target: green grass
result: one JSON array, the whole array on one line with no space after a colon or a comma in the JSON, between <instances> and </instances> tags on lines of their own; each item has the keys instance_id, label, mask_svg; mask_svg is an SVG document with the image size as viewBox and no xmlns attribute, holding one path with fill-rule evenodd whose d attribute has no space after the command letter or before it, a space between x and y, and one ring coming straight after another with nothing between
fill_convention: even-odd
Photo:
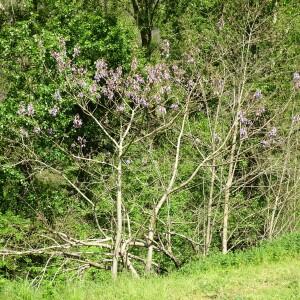
<instances>
[{"instance_id":1,"label":"green grass","mask_svg":"<svg viewBox=\"0 0 300 300\"><path fill-rule=\"evenodd\" d=\"M216 254L204 259L192 262L179 271L164 277L154 277L135 280L126 276L121 276L117 282L108 281L98 282L84 281L55 286L51 289L43 287L34 290L27 282L6 282L0 285L0 299L6 300L24 299L28 300L45 299L87 300L110 299L124 299L132 300L153 299L158 300L173 299L264 299L280 300L288 299L300 299L300 234L293 234L274 242L265 244L259 247L225 256Z\"/></svg>"}]
</instances>

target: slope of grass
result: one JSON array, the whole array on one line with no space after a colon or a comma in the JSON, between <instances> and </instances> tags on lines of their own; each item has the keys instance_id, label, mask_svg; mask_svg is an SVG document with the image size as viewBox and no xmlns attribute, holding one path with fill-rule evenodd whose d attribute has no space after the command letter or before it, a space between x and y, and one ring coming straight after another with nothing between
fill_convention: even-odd
<instances>
[{"instance_id":1,"label":"slope of grass","mask_svg":"<svg viewBox=\"0 0 300 300\"><path fill-rule=\"evenodd\" d=\"M274 242L242 252L235 253L224 256L216 254L204 259L192 262L179 271L164 277L154 277L135 280L126 276L121 276L117 282L106 281L100 282L82 281L54 287L50 290L45 288L33 289L27 282L7 282L3 284L0 293L0 299L31 299L68 299L72 300L121 299L135 300L150 299L160 300L169 299L274 299L300 299L300 234L293 234Z\"/></svg>"}]
</instances>

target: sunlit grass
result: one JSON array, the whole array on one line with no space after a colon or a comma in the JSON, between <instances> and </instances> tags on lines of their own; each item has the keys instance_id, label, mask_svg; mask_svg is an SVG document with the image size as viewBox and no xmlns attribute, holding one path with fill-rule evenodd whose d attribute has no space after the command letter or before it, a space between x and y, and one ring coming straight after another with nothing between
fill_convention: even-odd
<instances>
[{"instance_id":1,"label":"sunlit grass","mask_svg":"<svg viewBox=\"0 0 300 300\"><path fill-rule=\"evenodd\" d=\"M0 299L7 300L27 299L26 300L48 299L58 300L62 299L71 300L117 299L132 300L152 299L156 300L183 299L268 299L281 300L300 299L300 274L299 235L293 235L275 242L243 252L229 255L225 257L219 254L213 255L206 259L192 262L179 271L164 277L155 276L148 278L134 279L126 275L120 276L117 282L107 281L80 281L61 284L52 287L46 286L35 289L25 282L4 282L1 286Z\"/></svg>"}]
</instances>

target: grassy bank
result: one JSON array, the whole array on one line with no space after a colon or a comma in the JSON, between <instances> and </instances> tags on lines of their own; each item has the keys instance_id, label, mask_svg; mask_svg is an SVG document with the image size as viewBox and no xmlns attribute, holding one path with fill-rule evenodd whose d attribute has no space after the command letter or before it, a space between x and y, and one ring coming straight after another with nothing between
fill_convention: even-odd
<instances>
[{"instance_id":1,"label":"grassy bank","mask_svg":"<svg viewBox=\"0 0 300 300\"><path fill-rule=\"evenodd\" d=\"M123 275L116 283L110 281L100 282L82 281L53 286L53 288L42 287L38 289L32 288L28 282L11 282L3 281L1 286L0 299L56 299L85 300L94 299L153 299L157 300L174 299L300 299L300 234L293 234L271 243L266 243L259 247L242 252L232 253L225 256L218 254L189 263L184 268L165 277L154 277L135 280Z\"/></svg>"}]
</instances>

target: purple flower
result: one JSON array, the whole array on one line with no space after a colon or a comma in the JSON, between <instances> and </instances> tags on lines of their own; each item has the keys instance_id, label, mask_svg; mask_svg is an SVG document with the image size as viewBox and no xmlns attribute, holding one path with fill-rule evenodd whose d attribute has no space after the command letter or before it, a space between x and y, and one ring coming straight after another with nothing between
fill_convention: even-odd
<instances>
[{"instance_id":1,"label":"purple flower","mask_svg":"<svg viewBox=\"0 0 300 300\"><path fill-rule=\"evenodd\" d=\"M55 106L49 110L49 112L52 117L56 117L59 111L59 108L56 106Z\"/></svg>"},{"instance_id":2,"label":"purple flower","mask_svg":"<svg viewBox=\"0 0 300 300\"><path fill-rule=\"evenodd\" d=\"M270 131L268 132L268 136L271 138L273 138L277 136L277 128L276 127L272 127Z\"/></svg>"},{"instance_id":3,"label":"purple flower","mask_svg":"<svg viewBox=\"0 0 300 300\"><path fill-rule=\"evenodd\" d=\"M35 112L33 105L30 103L29 105L28 103L27 110L27 115L29 116L33 116Z\"/></svg>"},{"instance_id":4,"label":"purple flower","mask_svg":"<svg viewBox=\"0 0 300 300\"><path fill-rule=\"evenodd\" d=\"M50 127L47 131L49 135L53 135L53 129L51 128Z\"/></svg>"},{"instance_id":5,"label":"purple flower","mask_svg":"<svg viewBox=\"0 0 300 300\"><path fill-rule=\"evenodd\" d=\"M295 72L293 75L293 81L300 81L300 76L299 72Z\"/></svg>"},{"instance_id":6,"label":"purple flower","mask_svg":"<svg viewBox=\"0 0 300 300\"><path fill-rule=\"evenodd\" d=\"M61 95L59 90L56 90L53 96L55 100L61 100Z\"/></svg>"},{"instance_id":7,"label":"purple flower","mask_svg":"<svg viewBox=\"0 0 300 300\"><path fill-rule=\"evenodd\" d=\"M95 83L91 85L90 87L90 91L93 95L94 94L97 92L97 86Z\"/></svg>"},{"instance_id":8,"label":"purple flower","mask_svg":"<svg viewBox=\"0 0 300 300\"><path fill-rule=\"evenodd\" d=\"M139 98L138 104L145 108L149 106L148 102L144 99L142 97L140 100Z\"/></svg>"},{"instance_id":9,"label":"purple flower","mask_svg":"<svg viewBox=\"0 0 300 300\"><path fill-rule=\"evenodd\" d=\"M170 109L174 110L178 110L179 106L178 103L174 103L170 105Z\"/></svg>"},{"instance_id":10,"label":"purple flower","mask_svg":"<svg viewBox=\"0 0 300 300\"><path fill-rule=\"evenodd\" d=\"M120 113L124 112L125 108L124 104L121 104L116 106L116 111Z\"/></svg>"},{"instance_id":11,"label":"purple flower","mask_svg":"<svg viewBox=\"0 0 300 300\"><path fill-rule=\"evenodd\" d=\"M77 115L75 115L73 122L74 129L75 128L81 128L83 123L78 113Z\"/></svg>"},{"instance_id":12,"label":"purple flower","mask_svg":"<svg viewBox=\"0 0 300 300\"><path fill-rule=\"evenodd\" d=\"M296 115L292 117L292 122L295 123L299 123L300 121L300 114Z\"/></svg>"},{"instance_id":13,"label":"purple flower","mask_svg":"<svg viewBox=\"0 0 300 300\"><path fill-rule=\"evenodd\" d=\"M22 104L21 103L17 112L19 115L23 115L23 116L27 114L27 111L24 105Z\"/></svg>"},{"instance_id":14,"label":"purple flower","mask_svg":"<svg viewBox=\"0 0 300 300\"><path fill-rule=\"evenodd\" d=\"M79 98L83 98L84 96L83 92L80 92L78 95Z\"/></svg>"},{"instance_id":15,"label":"purple flower","mask_svg":"<svg viewBox=\"0 0 300 300\"><path fill-rule=\"evenodd\" d=\"M86 146L86 139L84 137L78 136L77 139L77 141L80 147L82 148Z\"/></svg>"},{"instance_id":16,"label":"purple flower","mask_svg":"<svg viewBox=\"0 0 300 300\"><path fill-rule=\"evenodd\" d=\"M265 148L266 148L270 146L270 145L269 141L265 140L263 140L259 143Z\"/></svg>"},{"instance_id":17,"label":"purple flower","mask_svg":"<svg viewBox=\"0 0 300 300\"><path fill-rule=\"evenodd\" d=\"M294 88L296 89L300 89L300 76L299 72L295 72L293 75Z\"/></svg>"},{"instance_id":18,"label":"purple flower","mask_svg":"<svg viewBox=\"0 0 300 300\"><path fill-rule=\"evenodd\" d=\"M170 44L168 40L163 40L161 45L162 53L167 59L169 57L170 49Z\"/></svg>"},{"instance_id":19,"label":"purple flower","mask_svg":"<svg viewBox=\"0 0 300 300\"><path fill-rule=\"evenodd\" d=\"M97 82L104 78L108 75L107 64L103 59L101 59L96 61L96 73L94 78Z\"/></svg>"},{"instance_id":20,"label":"purple flower","mask_svg":"<svg viewBox=\"0 0 300 300\"><path fill-rule=\"evenodd\" d=\"M256 90L256 91L253 96L254 99L256 100L260 100L262 97L262 92L260 90Z\"/></svg>"},{"instance_id":21,"label":"purple flower","mask_svg":"<svg viewBox=\"0 0 300 300\"><path fill-rule=\"evenodd\" d=\"M243 127L241 127L240 130L240 138L242 139L246 139L248 136L247 129Z\"/></svg>"},{"instance_id":22,"label":"purple flower","mask_svg":"<svg viewBox=\"0 0 300 300\"><path fill-rule=\"evenodd\" d=\"M104 95L110 100L112 100L114 97L114 93L111 89L107 88L103 88L103 95Z\"/></svg>"},{"instance_id":23,"label":"purple flower","mask_svg":"<svg viewBox=\"0 0 300 300\"><path fill-rule=\"evenodd\" d=\"M244 112L240 111L238 114L238 118L239 118L241 124L246 125L251 125L252 123L250 120L245 117Z\"/></svg>"},{"instance_id":24,"label":"purple flower","mask_svg":"<svg viewBox=\"0 0 300 300\"><path fill-rule=\"evenodd\" d=\"M158 106L157 110L160 115L165 115L166 113L166 108L162 106Z\"/></svg>"},{"instance_id":25,"label":"purple flower","mask_svg":"<svg viewBox=\"0 0 300 300\"><path fill-rule=\"evenodd\" d=\"M132 163L132 160L131 159L127 159L123 162L127 165L128 165Z\"/></svg>"}]
</instances>

